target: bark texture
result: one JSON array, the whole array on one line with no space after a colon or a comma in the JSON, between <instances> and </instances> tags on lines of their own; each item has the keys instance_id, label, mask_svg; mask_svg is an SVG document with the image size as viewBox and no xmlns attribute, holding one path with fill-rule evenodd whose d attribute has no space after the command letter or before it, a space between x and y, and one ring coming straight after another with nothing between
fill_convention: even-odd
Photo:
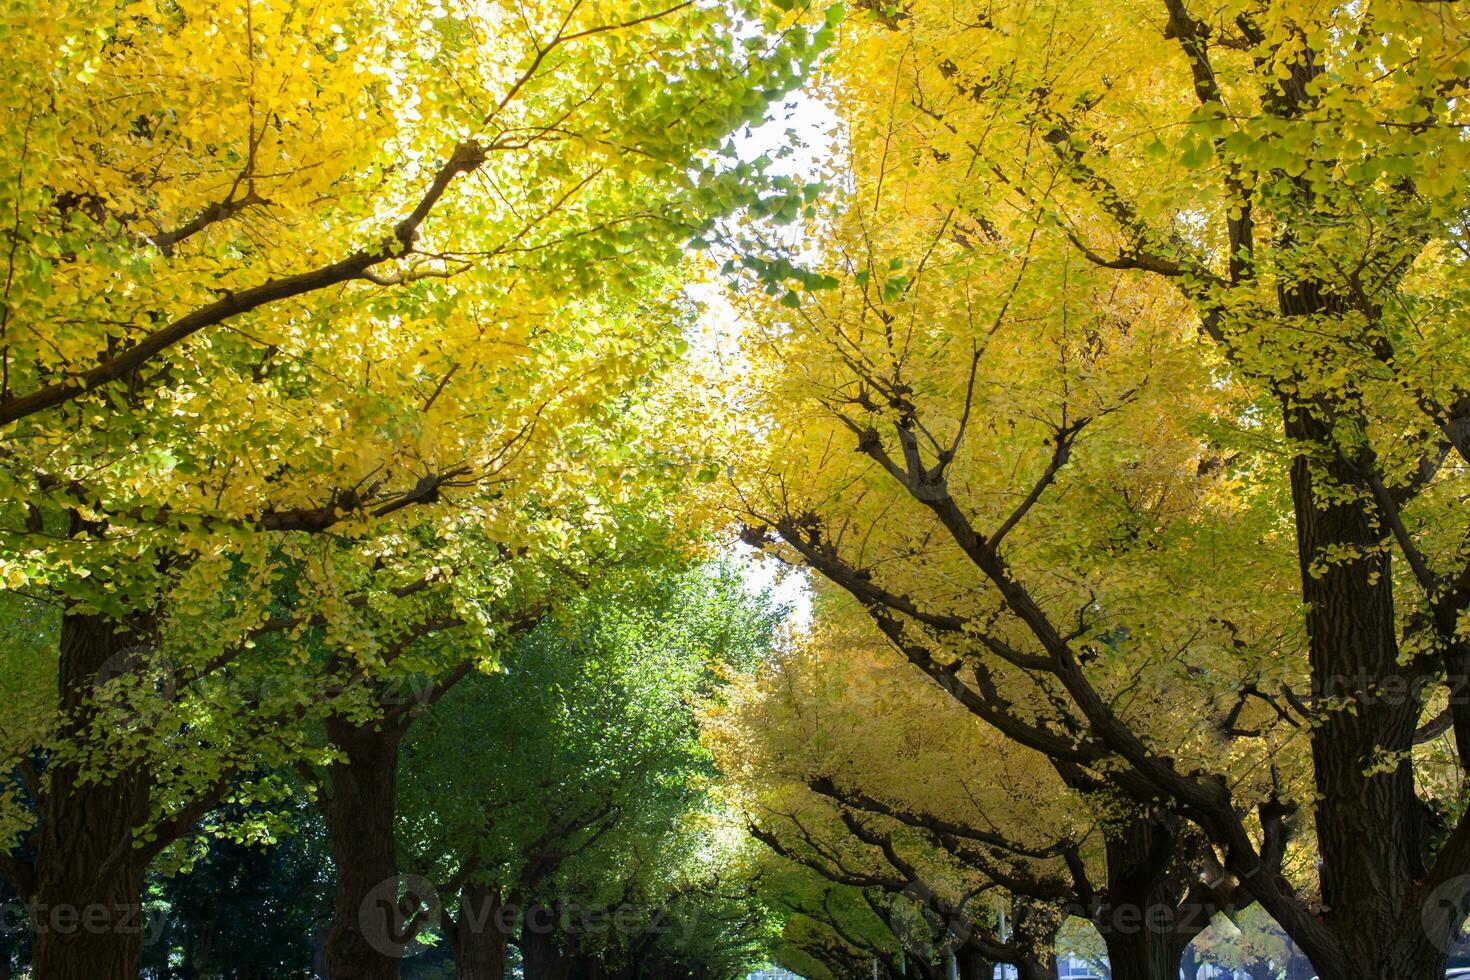
<instances>
[{"instance_id":1,"label":"bark texture","mask_svg":"<svg viewBox=\"0 0 1470 980\"><path fill-rule=\"evenodd\" d=\"M145 860L134 845L134 830L148 819L151 782L145 769L135 766L87 774L76 761L60 759L48 769L46 792L42 795L31 899L32 975L37 980L137 980L147 928L141 901ZM121 669L131 651L147 640L146 623L121 624L101 615L69 612L63 616L60 639L59 686L63 739L83 745L90 741L89 730L97 716L95 697L99 682Z\"/></svg>"},{"instance_id":2,"label":"bark texture","mask_svg":"<svg viewBox=\"0 0 1470 980\"><path fill-rule=\"evenodd\" d=\"M398 904L398 869L394 831L396 776L403 728L373 723L358 724L336 715L327 721L327 736L346 756L329 767L330 790L324 805L337 877L332 926L327 940L326 957L330 980L396 980L407 943L410 915Z\"/></svg>"}]
</instances>

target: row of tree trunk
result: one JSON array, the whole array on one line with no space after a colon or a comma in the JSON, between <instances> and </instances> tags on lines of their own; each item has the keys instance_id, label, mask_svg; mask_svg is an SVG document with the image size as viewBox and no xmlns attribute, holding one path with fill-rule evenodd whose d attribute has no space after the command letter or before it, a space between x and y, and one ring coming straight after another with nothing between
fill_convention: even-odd
<instances>
[{"instance_id":1,"label":"row of tree trunk","mask_svg":"<svg viewBox=\"0 0 1470 980\"><path fill-rule=\"evenodd\" d=\"M32 919L33 976L38 980L136 980L147 930L141 895L150 850L135 846L134 830L149 818L151 783L146 768L125 766L98 779L79 762L60 760L50 767L32 863L17 876ZM342 756L327 771L324 805L337 875L333 922L327 943L327 962L332 980L397 980L401 955L422 923L417 905L400 902L394 822L399 749L408 721L359 723L335 716L327 721L327 734ZM1176 908L1187 889L1173 855L1175 829L1155 819L1140 819L1109 839L1107 905L1088 909L1106 944L1115 980L1175 980L1188 943L1210 917L1163 929L1118 921L1108 910ZM61 692L65 724L78 730L93 722L86 706L99 674L136 642L144 624L121 627L97 615L66 615L62 628ZM469 884L458 897L461 915L440 917L455 955L459 976L468 980L499 980L516 923L496 914L498 897L490 888ZM526 969L560 980L594 967L560 955L551 934L531 930L521 938ZM984 968L979 954L962 951L971 973ZM1044 978L1047 964L1026 967Z\"/></svg>"},{"instance_id":2,"label":"row of tree trunk","mask_svg":"<svg viewBox=\"0 0 1470 980\"><path fill-rule=\"evenodd\" d=\"M149 820L154 785L146 765L123 765L97 773L82 759L59 758L46 767L46 792L35 791L39 820L29 861L10 857L5 868L27 908L32 943L33 980L137 980L148 927L143 905L144 876L150 859L168 840L140 847L134 836ZM329 768L324 803L337 877L332 926L325 951L332 980L396 980L413 921L412 912L397 901L398 868L394 830L398 754L408 724L357 724L335 715L327 721L327 735L344 756ZM100 717L92 702L99 680L148 637L146 623L119 624L97 614L68 613L63 617L60 640L59 688L63 738L87 745L89 730ZM486 931L460 931L456 951L462 978L500 978L507 937Z\"/></svg>"}]
</instances>

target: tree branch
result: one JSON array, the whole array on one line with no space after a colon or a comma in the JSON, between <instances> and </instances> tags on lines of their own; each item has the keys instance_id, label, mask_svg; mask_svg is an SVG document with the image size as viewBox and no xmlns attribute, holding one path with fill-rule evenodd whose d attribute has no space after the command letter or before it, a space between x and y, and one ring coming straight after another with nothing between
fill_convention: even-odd
<instances>
[{"instance_id":1,"label":"tree branch","mask_svg":"<svg viewBox=\"0 0 1470 980\"><path fill-rule=\"evenodd\" d=\"M70 401L127 376L191 335L263 306L359 278L371 267L408 253L417 237L419 227L457 176L478 169L485 159L485 151L473 141L460 144L438 170L430 185L409 215L393 227L393 245L358 252L309 272L279 278L236 292L225 292L223 298L180 317L94 367L20 397L0 402L0 425L8 424Z\"/></svg>"}]
</instances>

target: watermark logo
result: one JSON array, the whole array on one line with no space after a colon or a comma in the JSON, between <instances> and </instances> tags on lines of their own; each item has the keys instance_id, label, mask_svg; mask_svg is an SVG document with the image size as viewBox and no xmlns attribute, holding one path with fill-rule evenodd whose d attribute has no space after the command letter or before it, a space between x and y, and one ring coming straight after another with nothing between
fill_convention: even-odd
<instances>
[{"instance_id":1,"label":"watermark logo","mask_svg":"<svg viewBox=\"0 0 1470 980\"><path fill-rule=\"evenodd\" d=\"M142 935L145 948L159 942L167 925L167 917L162 909L148 908L138 903L109 903L99 902L79 905L66 903L47 903L32 899L28 901L12 900L0 904L0 934L9 935L28 932L32 934L79 935Z\"/></svg>"},{"instance_id":2,"label":"watermark logo","mask_svg":"<svg viewBox=\"0 0 1470 980\"><path fill-rule=\"evenodd\" d=\"M938 959L962 946L970 937L972 925L967 917L952 910L942 898L923 882L915 881L908 884L901 893L901 900L892 903L888 916L889 927L907 954L928 961Z\"/></svg>"},{"instance_id":3,"label":"watermark logo","mask_svg":"<svg viewBox=\"0 0 1470 980\"><path fill-rule=\"evenodd\" d=\"M1436 947L1446 953L1452 952L1459 944L1463 924L1470 909L1470 875L1453 877L1439 885L1427 895L1421 907L1421 921L1426 934Z\"/></svg>"},{"instance_id":4,"label":"watermark logo","mask_svg":"<svg viewBox=\"0 0 1470 980\"><path fill-rule=\"evenodd\" d=\"M697 925L693 918L674 916L666 907L648 908L625 904L613 906L567 902L521 905L505 902L491 889L461 892L451 908L461 927L475 933L490 929L508 937L518 928L535 934L590 935L660 936L679 932L678 941L687 942ZM381 955L400 959L415 952L422 929L438 921L444 906L433 883L420 875L402 875L381 881L366 894L358 909L358 929L368 945Z\"/></svg>"},{"instance_id":5,"label":"watermark logo","mask_svg":"<svg viewBox=\"0 0 1470 980\"><path fill-rule=\"evenodd\" d=\"M423 926L437 920L440 908L437 892L432 883L420 875L401 875L383 880L367 893L359 907L358 927L366 942L376 951L385 956L399 958L409 955Z\"/></svg>"},{"instance_id":6,"label":"watermark logo","mask_svg":"<svg viewBox=\"0 0 1470 980\"><path fill-rule=\"evenodd\" d=\"M118 651L101 664L93 676L93 687L100 701L120 705L136 703L140 698L163 703L175 701L178 693L178 675L172 664L153 647L145 645L133 645Z\"/></svg>"}]
</instances>

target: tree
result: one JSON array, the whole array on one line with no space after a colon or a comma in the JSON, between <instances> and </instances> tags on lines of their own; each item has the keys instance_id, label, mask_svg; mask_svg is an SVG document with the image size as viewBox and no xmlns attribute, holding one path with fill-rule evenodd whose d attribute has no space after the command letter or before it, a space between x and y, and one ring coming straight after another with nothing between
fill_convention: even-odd
<instances>
[{"instance_id":1,"label":"tree","mask_svg":"<svg viewBox=\"0 0 1470 980\"><path fill-rule=\"evenodd\" d=\"M905 835L988 882L987 893L1005 893L1037 921L1043 908L1089 921L1103 936L1115 976L1176 973L1183 950L1222 910L1231 911L1241 898L1200 838L1168 811L1142 810L1096 783L1081 790L1062 780L1039 754L1017 748L983 726L911 666L853 640L827 638L784 662L778 674L743 694L730 717L712 719L710 731L739 786L784 788L772 801L758 794L754 805L779 825L795 820L798 837L805 835L795 815L832 809L858 843L884 847L874 827ZM954 941L960 953L976 953L991 963L1038 959L1034 952L1005 941L994 920L968 921L963 914L945 909L943 917L959 915ZM884 854L903 877L891 883L908 898L925 865ZM929 882L917 890L921 897L939 890Z\"/></svg>"},{"instance_id":2,"label":"tree","mask_svg":"<svg viewBox=\"0 0 1470 980\"><path fill-rule=\"evenodd\" d=\"M919 970L941 971L943 955L1011 964L1030 977L1056 971L1050 944L1067 898L1064 864L1080 868L1091 829L1088 816L1046 772L1044 760L986 739L976 722L902 663L831 637L791 650L773 672L735 690L724 709L706 718L706 735L753 820L752 833L778 854L809 868L839 889L856 889L879 902L899 952L920 964ZM1001 935L996 904L1026 926ZM785 902L812 918L813 898Z\"/></svg>"},{"instance_id":3,"label":"tree","mask_svg":"<svg viewBox=\"0 0 1470 980\"><path fill-rule=\"evenodd\" d=\"M734 506L750 525L747 539L801 560L826 576L891 643L970 713L1046 761L1062 785L1116 810L1107 827L1106 890L1081 880L1069 899L1107 930L1115 970L1168 977L1192 935L1235 896L1217 869L1209 878L1223 888L1197 890L1198 874L1218 861L1152 793L1136 793L1120 807L1099 746L1084 741L1085 724L1068 711L1066 693L1042 674L989 596L963 587L966 565L923 507L927 490L887 486L892 474L866 457L869 451L900 468L876 439L893 406L882 401L913 378L913 411L923 416L909 435L952 442L972 493L1002 503L996 520L1056 584L1076 591L1058 602L1106 622L1103 641L1159 636L1160 658L1125 663L1118 648L1109 679L1138 720L1183 751L1206 751L1226 737L1240 740L1269 821L1280 821L1275 783L1294 774L1282 724L1251 745L1242 736L1264 708L1222 679L1214 648L1188 619L1160 623L1144 603L1156 580L1178 581L1227 534L1253 536L1269 526L1264 512L1203 534L1189 522L1212 515L1188 433L1165 433L1141 468L1126 437L1112 434L1105 455L1063 505L1030 519L1049 531L1064 519L1095 519L1104 537L1116 534L1111 577L1084 570L1091 526L1072 538L1051 534L1028 540L1022 520L1060 469L1090 414L1158 420L1157 392L1138 386L1137 377L1187 368L1165 356L1170 328L1148 295L1111 298L1125 310L1136 301L1150 319L1120 327L1085 307L1098 298L1083 269L1074 289L1052 291L1046 275L1065 270L1065 257L1036 248L1009 261L945 239L950 220L920 197L874 212L857 203L839 221L852 238L835 238L830 266L840 286L797 307L750 303L756 329L751 348L773 365L752 396L776 420L760 459L733 481ZM1035 453L1036 442L1045 447L1041 490L1016 490L1017 504L1005 504L1006 485L986 486L988 460ZM1027 362L1028 345L967 335L986 315L1026 323L1038 345L1056 344L1054 361ZM1111 929L1108 909L1174 908L1179 929ZM1211 565L1213 595L1222 609L1259 607L1249 581L1231 581ZM1221 706L1212 716L1184 718L1170 712L1172 690L1193 685ZM1128 540L1161 518L1172 520L1168 551ZM911 281L893 271L906 247L930 250L930 262ZM1245 675L1267 669L1252 642L1229 646ZM1136 369L1122 391L1107 389L1106 367ZM888 269L898 286L870 287L874 270ZM979 432L943 430L970 412ZM856 460L838 450L857 428ZM969 357L954 358L956 344L974 341ZM1086 320L1072 332L1073 302ZM1181 644L1200 662L1180 662ZM1270 636L1269 618L1251 623ZM1159 692L1155 699L1138 699L1139 689ZM1038 786L1054 785L1033 773L1027 779ZM898 327L900 308L914 326ZM1069 412L1083 416L1070 433ZM1033 301L1023 283L1041 291Z\"/></svg>"},{"instance_id":4,"label":"tree","mask_svg":"<svg viewBox=\"0 0 1470 980\"><path fill-rule=\"evenodd\" d=\"M831 295L753 309L759 340L799 369L768 374L774 449L736 481L740 511L865 606L878 629L980 717L1051 758L1099 771L1137 801L1163 798L1207 834L1221 859L1329 978L1433 975L1464 918L1457 891L1470 839L1457 772L1424 740L1457 733L1466 611L1465 450L1463 332L1441 343L1439 327L1461 317L1463 184L1446 176L1460 161L1463 20L1456 10L1406 1L1326 8L1292 3L1233 3L1206 11L1173 1L1099 10L1055 3L960 13L943 4L880 8L855 32L831 92L851 120L852 196L831 210L810 270L838 283ZM1311 833L1321 871L1294 882L1279 870L1289 837ZM852 78L892 78L881 99Z\"/></svg>"},{"instance_id":5,"label":"tree","mask_svg":"<svg viewBox=\"0 0 1470 980\"><path fill-rule=\"evenodd\" d=\"M0 341L0 480L5 485L0 552L6 585L53 610L55 681L11 755L35 812L15 814L5 870L21 894L48 907L103 910L109 929L35 934L35 974L45 978L133 976L140 950L135 921L144 868L262 760L283 762L299 751L299 723L321 703L309 685L258 686L290 660L295 631L350 625L353 613L379 603L416 615L432 603L394 603L426 589L462 617L496 585L447 574L512 548L524 499L573 482L558 437L677 350L671 261L708 218L755 196L753 167L721 167L710 151L796 80L816 39L790 15L756 6L517 4L460 12L435 3L285 5L163 3L108 10L53 5L25 11L6 69L9 242ZM768 45L750 31L763 21L793 27ZM376 638L358 634L345 645L366 660L376 656ZM411 540L419 579L399 574ZM423 626L413 619L393 624L396 636Z\"/></svg>"},{"instance_id":6,"label":"tree","mask_svg":"<svg viewBox=\"0 0 1470 980\"><path fill-rule=\"evenodd\" d=\"M1254 980L1274 980L1284 971L1291 956L1290 942L1271 919L1257 907L1235 918L1219 920L1206 932L1196 939L1195 951L1199 958L1227 969L1243 972Z\"/></svg>"},{"instance_id":7,"label":"tree","mask_svg":"<svg viewBox=\"0 0 1470 980\"><path fill-rule=\"evenodd\" d=\"M677 963L678 951L658 942L662 903L674 896L691 897L703 886L693 850L709 847L701 828L712 815L704 795L709 763L697 740L690 699L710 690L725 670L745 670L767 653L779 611L746 592L738 575L726 567L665 565L625 569L605 587L569 604L505 655L502 673L471 677L451 690L408 736L403 767L401 837L414 871L436 884L444 905L439 920L463 978L501 977L507 945L517 932L528 977L555 977L579 956L615 970L647 928L655 941L636 952L646 957L655 945ZM554 923L569 909L599 909L604 928L559 930Z\"/></svg>"},{"instance_id":8,"label":"tree","mask_svg":"<svg viewBox=\"0 0 1470 980\"><path fill-rule=\"evenodd\" d=\"M774 859L786 865L769 883L774 900L788 910L776 956L782 963L803 976L816 978L870 975L875 965L885 977L896 978L906 975L905 955L888 922L888 913L882 902L861 889L833 884L806 865L772 854Z\"/></svg>"},{"instance_id":9,"label":"tree","mask_svg":"<svg viewBox=\"0 0 1470 980\"><path fill-rule=\"evenodd\" d=\"M152 912L143 968L155 977L193 980L216 975L248 980L314 976L315 943L323 931L329 906L330 858L322 822L314 817L306 800L298 798L278 813L259 806L250 807L261 826L256 839L240 839L230 828L239 826L247 814L233 813L190 841L194 859L187 868L150 876L150 891L158 896L159 904ZM237 926L242 922L252 923L248 930Z\"/></svg>"}]
</instances>

